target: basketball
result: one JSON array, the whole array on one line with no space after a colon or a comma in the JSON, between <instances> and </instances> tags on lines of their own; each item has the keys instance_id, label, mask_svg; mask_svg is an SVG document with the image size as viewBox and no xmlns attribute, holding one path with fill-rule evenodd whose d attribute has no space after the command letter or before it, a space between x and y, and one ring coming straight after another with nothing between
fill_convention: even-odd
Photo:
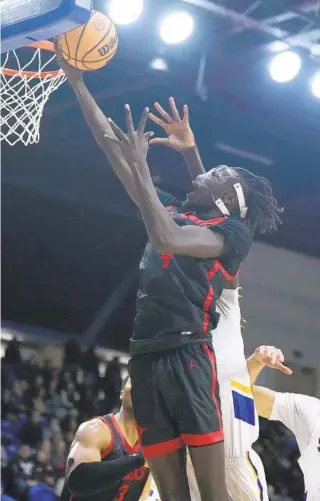
<instances>
[{"instance_id":1,"label":"basketball","mask_svg":"<svg viewBox=\"0 0 320 501\"><path fill-rule=\"evenodd\" d=\"M118 46L118 37L115 26L111 20L105 15L97 11L93 11L89 20L87 23L57 37L57 42L61 52L62 57L71 65L80 70L96 70L108 64L115 54Z\"/></svg>"}]
</instances>

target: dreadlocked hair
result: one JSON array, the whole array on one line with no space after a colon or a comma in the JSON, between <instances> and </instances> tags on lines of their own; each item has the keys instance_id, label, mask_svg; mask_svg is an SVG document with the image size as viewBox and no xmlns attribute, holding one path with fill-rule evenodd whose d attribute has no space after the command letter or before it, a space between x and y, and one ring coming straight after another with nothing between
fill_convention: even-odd
<instances>
[{"instance_id":1,"label":"dreadlocked hair","mask_svg":"<svg viewBox=\"0 0 320 501\"><path fill-rule=\"evenodd\" d=\"M277 200L273 197L271 184L266 178L258 176L247 170L242 168L236 168L235 170L239 173L244 183L243 189L246 201L246 205L248 209L246 216L254 233L257 229L261 234L269 233L278 228L282 223L281 219L279 215L283 212L283 208L279 206Z\"/></svg>"}]
</instances>

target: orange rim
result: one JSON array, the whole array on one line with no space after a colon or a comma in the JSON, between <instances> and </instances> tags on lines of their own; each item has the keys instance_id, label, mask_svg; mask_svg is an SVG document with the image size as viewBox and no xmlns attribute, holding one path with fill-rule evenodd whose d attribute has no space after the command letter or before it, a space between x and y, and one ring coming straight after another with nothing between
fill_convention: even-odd
<instances>
[{"instance_id":1,"label":"orange rim","mask_svg":"<svg viewBox=\"0 0 320 501\"><path fill-rule=\"evenodd\" d=\"M29 78L36 77L40 79L44 79L48 77L54 78L59 74L61 70L47 71L40 72L28 71L15 70L10 68L2 68L1 71L4 75L11 76L17 76L21 78ZM51 52L55 52L54 44L49 41L37 41L27 45L27 47L39 49L44 50Z\"/></svg>"}]
</instances>

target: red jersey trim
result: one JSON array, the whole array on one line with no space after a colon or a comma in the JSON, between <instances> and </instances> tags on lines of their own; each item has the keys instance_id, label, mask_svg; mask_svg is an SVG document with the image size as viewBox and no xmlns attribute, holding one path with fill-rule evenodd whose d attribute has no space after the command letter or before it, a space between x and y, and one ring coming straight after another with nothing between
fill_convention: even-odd
<instances>
[{"instance_id":1,"label":"red jersey trim","mask_svg":"<svg viewBox=\"0 0 320 501\"><path fill-rule=\"evenodd\" d=\"M209 324L210 316L209 310L214 297L214 291L212 286L210 283L209 289L202 308L204 313L202 333L207 332ZM202 220L192 214L179 213L181 219L187 220L187 219L191 220L196 224L200 226L205 226L209 225L218 224L228 219L224 216L223 216L212 219L206 220ZM215 261L212 267L207 274L207 278L209 281L220 271L227 281L231 281L237 276L238 272L235 275L231 275L215 257ZM163 255L162 259L165 259L165 256L168 258L164 262L163 267L167 267L168 263L169 255L167 255ZM169 210L177 207L173 206L167 206L166 209ZM172 259L172 254L169 259Z\"/></svg>"},{"instance_id":2,"label":"red jersey trim","mask_svg":"<svg viewBox=\"0 0 320 501\"><path fill-rule=\"evenodd\" d=\"M144 456L146 459L164 455L182 448L186 445L181 437L178 437L173 439L155 444L142 446L142 449Z\"/></svg>"},{"instance_id":3,"label":"red jersey trim","mask_svg":"<svg viewBox=\"0 0 320 501\"><path fill-rule=\"evenodd\" d=\"M223 440L223 425L222 421L221 410L218 402L217 401L216 393L217 389L217 376L216 361L214 352L211 351L207 343L205 343L202 345L205 351L206 352L210 362L212 373L212 398L215 406L219 424L220 431L222 435L222 439L220 440Z\"/></svg>"},{"instance_id":4,"label":"red jersey trim","mask_svg":"<svg viewBox=\"0 0 320 501\"><path fill-rule=\"evenodd\" d=\"M209 310L214 297L214 292L213 288L211 284L209 284L209 289L207 295L203 304L203 311L204 315L202 333L207 332L209 323L210 315ZM233 275L229 274L218 260L215 259L215 261L212 267L207 274L207 279L210 281L216 274L216 273L220 271L226 279L226 280L230 281L234 279L238 274Z\"/></svg>"},{"instance_id":5,"label":"red jersey trim","mask_svg":"<svg viewBox=\"0 0 320 501\"><path fill-rule=\"evenodd\" d=\"M181 436L186 446L202 446L214 444L220 442L224 441L224 434L222 430L218 430L220 431L206 433L202 434L182 434Z\"/></svg>"},{"instance_id":6,"label":"red jersey trim","mask_svg":"<svg viewBox=\"0 0 320 501\"><path fill-rule=\"evenodd\" d=\"M112 429L110 425L107 420L103 417L102 416L98 416L97 419L100 419L109 429L111 436L111 441L109 445L101 454L101 459L105 459L112 451L114 444L114 434Z\"/></svg>"},{"instance_id":7,"label":"red jersey trim","mask_svg":"<svg viewBox=\"0 0 320 501\"><path fill-rule=\"evenodd\" d=\"M223 266L220 261L216 259L214 264L207 274L207 278L210 280L213 278L216 273L220 271L223 275L228 281L232 281L237 276L238 272L234 275L229 274L225 268Z\"/></svg>"},{"instance_id":8,"label":"red jersey trim","mask_svg":"<svg viewBox=\"0 0 320 501\"><path fill-rule=\"evenodd\" d=\"M121 438L124 445L127 450L130 454L134 454L136 451L135 446L132 447L128 442L116 419L114 415L110 413L110 417Z\"/></svg>"},{"instance_id":9,"label":"red jersey trim","mask_svg":"<svg viewBox=\"0 0 320 501\"><path fill-rule=\"evenodd\" d=\"M189 219L193 221L195 223L200 226L204 226L212 224L218 224L226 220L226 218L225 216L219 217L212 219L206 220L202 220L197 217L196 216L191 214L186 214L182 213L178 215L180 215L181 219Z\"/></svg>"},{"instance_id":10,"label":"red jersey trim","mask_svg":"<svg viewBox=\"0 0 320 501\"><path fill-rule=\"evenodd\" d=\"M214 295L214 291L212 286L210 283L209 288L209 290L203 305L203 311L204 315L202 333L203 333L207 332L209 323L210 316L209 309L211 305Z\"/></svg>"}]
</instances>

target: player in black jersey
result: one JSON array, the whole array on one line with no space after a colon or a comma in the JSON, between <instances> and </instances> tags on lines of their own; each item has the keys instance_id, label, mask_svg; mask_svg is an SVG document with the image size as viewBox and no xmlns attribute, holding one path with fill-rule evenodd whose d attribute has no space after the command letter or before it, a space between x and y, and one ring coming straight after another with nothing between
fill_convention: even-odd
<instances>
[{"instance_id":1,"label":"player in black jersey","mask_svg":"<svg viewBox=\"0 0 320 501\"><path fill-rule=\"evenodd\" d=\"M150 488L150 472L145 463L141 450L131 402L131 382L128 376L124 381L121 394L122 406L118 414L111 414L101 417L97 417L81 424L77 431L68 456L66 468L66 481L61 497L61 501L135 501L147 499Z\"/></svg>"},{"instance_id":2,"label":"player in black jersey","mask_svg":"<svg viewBox=\"0 0 320 501\"><path fill-rule=\"evenodd\" d=\"M149 238L140 266L141 276L131 350L132 358L130 366L133 405L143 448L163 501L188 501L190 497L185 466L185 445L189 448L201 495L203 501L226 501L228 497L225 484L223 435L215 361L210 332L216 326L218 319L215 309L215 303L226 283L234 278L242 261L250 250L252 235L255 229L263 231L274 229L279 221L279 210L268 181L245 170L222 166L205 173L195 145L191 144L184 153L187 163L195 167L192 172L193 188L183 204L154 188L146 160L150 135L144 131L149 112L146 108L136 131L133 126L130 108L125 106L128 134L124 134L111 120L107 120L86 88L79 72L63 64L63 68L77 96L87 121L96 139L131 198L140 209ZM172 117L162 110L168 134L175 134L168 130L176 123L180 128L180 137L189 127L186 107L182 121L171 98Z\"/></svg>"},{"instance_id":3,"label":"player in black jersey","mask_svg":"<svg viewBox=\"0 0 320 501\"><path fill-rule=\"evenodd\" d=\"M139 205L149 238L140 266L140 287L137 303L137 312L131 346L130 372L132 380L132 395L134 411L139 427L143 449L160 492L160 498L168 500L189 499L190 495L186 479L184 456L180 452L188 446L203 501L228 500L224 472L223 432L214 353L211 342L211 330L216 327L218 319L215 304L226 284L234 279L241 263L249 251L253 234L256 229L263 231L275 228L279 220L279 210L268 181L242 169L220 166L196 177L186 201L182 203L154 189L146 160L146 138L144 129L148 113L146 108L136 131L134 131L130 108L125 106L128 135L124 134L113 122L109 121L117 140L109 137L109 142L118 145L132 173L131 182L125 185ZM188 124L187 108L182 121L171 98L172 117L161 109L168 126L176 122L184 125Z\"/></svg>"}]
</instances>

